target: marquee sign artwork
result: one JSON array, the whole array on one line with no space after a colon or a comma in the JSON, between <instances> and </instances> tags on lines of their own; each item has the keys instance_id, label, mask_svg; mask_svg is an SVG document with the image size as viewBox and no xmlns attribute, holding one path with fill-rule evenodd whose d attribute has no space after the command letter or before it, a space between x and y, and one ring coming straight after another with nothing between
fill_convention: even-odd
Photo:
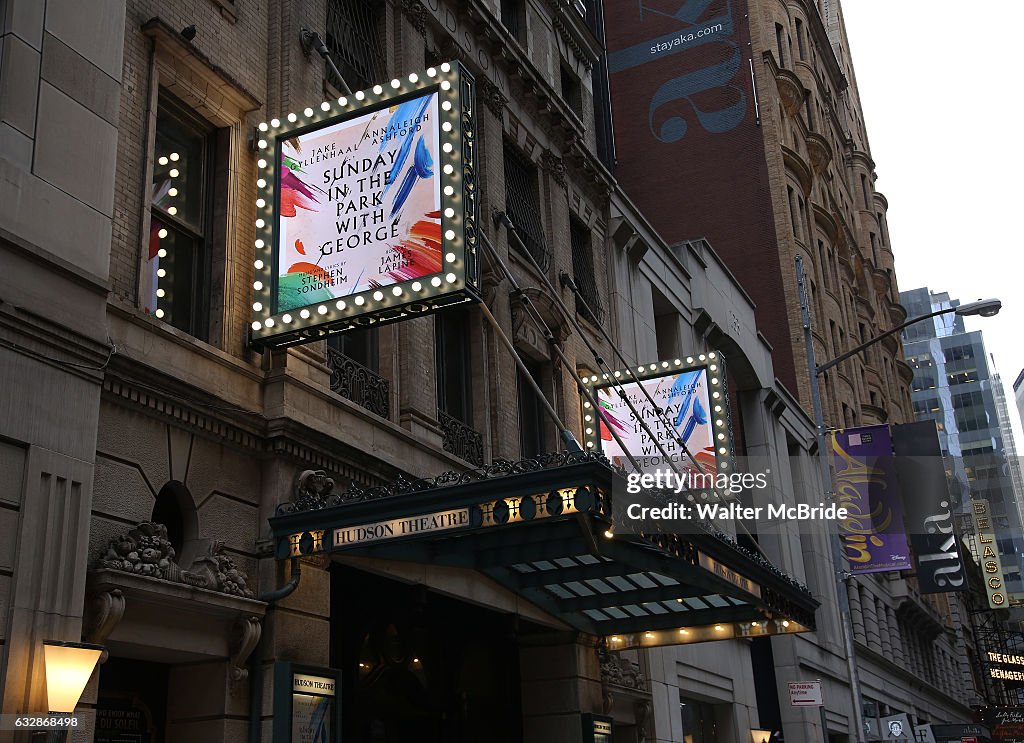
<instances>
[{"instance_id":1,"label":"marquee sign artwork","mask_svg":"<svg viewBox=\"0 0 1024 743\"><path fill-rule=\"evenodd\" d=\"M254 343L281 346L300 344L349 329L398 320L474 299L477 282L477 203L474 78L459 64L446 64L331 101L259 125L255 277L251 337Z\"/></svg>"},{"instance_id":2,"label":"marquee sign artwork","mask_svg":"<svg viewBox=\"0 0 1024 743\"><path fill-rule=\"evenodd\" d=\"M971 504L976 552L981 564L986 591L990 608L1004 608L1007 603L1007 595L1003 580L1003 571L994 532L989 501L982 499L973 499Z\"/></svg>"},{"instance_id":3,"label":"marquee sign artwork","mask_svg":"<svg viewBox=\"0 0 1024 743\"><path fill-rule=\"evenodd\" d=\"M615 371L610 375L592 375L584 379L600 406L600 411L595 411L589 401L584 401L584 427L587 448L601 451L615 464L630 470L635 469L625 454L630 453L646 474L676 466L685 474L691 490L706 493L724 490L732 472L731 458L733 450L724 361L720 353L713 351L684 359L666 360L635 367L631 376L628 370ZM659 415L643 390L666 412L664 416ZM620 384L636 414L619 394ZM656 442L637 419L638 415L655 436ZM625 446L625 452L612 434L613 428ZM684 451L681 441L699 465L699 469Z\"/></svg>"}]
</instances>

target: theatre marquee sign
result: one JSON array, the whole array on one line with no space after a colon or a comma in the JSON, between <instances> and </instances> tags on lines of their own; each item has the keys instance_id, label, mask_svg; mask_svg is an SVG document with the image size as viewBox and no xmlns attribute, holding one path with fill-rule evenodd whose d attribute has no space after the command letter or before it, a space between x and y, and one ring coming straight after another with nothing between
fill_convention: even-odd
<instances>
[{"instance_id":1,"label":"theatre marquee sign","mask_svg":"<svg viewBox=\"0 0 1024 743\"><path fill-rule=\"evenodd\" d=\"M445 64L329 102L258 125L258 187L251 337L255 344L286 346L304 343L354 328L396 321L473 299L477 288L477 236L479 207L476 184L476 162L474 80L458 63Z\"/></svg>"}]
</instances>

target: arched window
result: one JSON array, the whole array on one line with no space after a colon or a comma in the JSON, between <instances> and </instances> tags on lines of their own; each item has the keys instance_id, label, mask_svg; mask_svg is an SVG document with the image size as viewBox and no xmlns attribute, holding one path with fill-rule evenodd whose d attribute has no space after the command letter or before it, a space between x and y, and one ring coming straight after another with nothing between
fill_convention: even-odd
<instances>
[{"instance_id":1,"label":"arched window","mask_svg":"<svg viewBox=\"0 0 1024 743\"><path fill-rule=\"evenodd\" d=\"M162 487L157 496L152 513L151 521L167 526L168 536L177 557L181 558L183 546L198 537L197 514L191 494L183 484L177 481L170 481Z\"/></svg>"}]
</instances>

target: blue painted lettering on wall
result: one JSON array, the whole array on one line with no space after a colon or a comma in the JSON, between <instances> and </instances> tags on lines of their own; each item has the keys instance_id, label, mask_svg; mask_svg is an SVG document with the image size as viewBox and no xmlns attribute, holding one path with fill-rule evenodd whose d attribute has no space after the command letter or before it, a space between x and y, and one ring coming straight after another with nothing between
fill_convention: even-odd
<instances>
[{"instance_id":1,"label":"blue painted lettering on wall","mask_svg":"<svg viewBox=\"0 0 1024 743\"><path fill-rule=\"evenodd\" d=\"M738 44L735 40L732 1L726 0L723 13L722 3L715 0L677 0L666 10L649 5L651 0L637 0L641 24L647 17L658 22L659 30L664 27L665 18L678 22L679 28L609 54L609 72L613 74L674 55L684 55L677 58L681 64L688 61L686 54L709 44L715 44L732 51L725 59L671 78L662 83L651 97L648 110L648 122L652 136L665 143L678 142L684 138L689 128L689 123L677 106L672 106L665 121L657 122L659 110L670 104L685 102L692 111L697 123L706 131L713 134L728 132L738 126L745 117L747 106L747 92L734 82L741 68L742 56ZM713 110L702 109L693 98L699 94L712 91L729 92L732 102ZM712 5L716 6L711 17L704 17Z\"/></svg>"}]
</instances>

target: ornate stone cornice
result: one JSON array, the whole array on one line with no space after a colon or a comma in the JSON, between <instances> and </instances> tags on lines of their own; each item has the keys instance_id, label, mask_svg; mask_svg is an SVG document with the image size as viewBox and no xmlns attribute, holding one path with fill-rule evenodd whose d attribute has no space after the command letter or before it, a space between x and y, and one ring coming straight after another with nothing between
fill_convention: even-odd
<instances>
[{"instance_id":1,"label":"ornate stone cornice","mask_svg":"<svg viewBox=\"0 0 1024 743\"><path fill-rule=\"evenodd\" d=\"M508 98L503 94L499 87L487 78L480 78L478 89L482 103L497 117L501 118L508 102Z\"/></svg>"},{"instance_id":2,"label":"ornate stone cornice","mask_svg":"<svg viewBox=\"0 0 1024 743\"><path fill-rule=\"evenodd\" d=\"M426 37L426 21L428 13L421 0L401 0L400 7L401 11L406 17L410 25L422 36Z\"/></svg>"},{"instance_id":3,"label":"ornate stone cornice","mask_svg":"<svg viewBox=\"0 0 1024 743\"><path fill-rule=\"evenodd\" d=\"M541 157L540 162L542 168L549 172L554 180L560 185L564 187L566 184L566 169L563 159L550 150L545 150Z\"/></svg>"}]
</instances>

